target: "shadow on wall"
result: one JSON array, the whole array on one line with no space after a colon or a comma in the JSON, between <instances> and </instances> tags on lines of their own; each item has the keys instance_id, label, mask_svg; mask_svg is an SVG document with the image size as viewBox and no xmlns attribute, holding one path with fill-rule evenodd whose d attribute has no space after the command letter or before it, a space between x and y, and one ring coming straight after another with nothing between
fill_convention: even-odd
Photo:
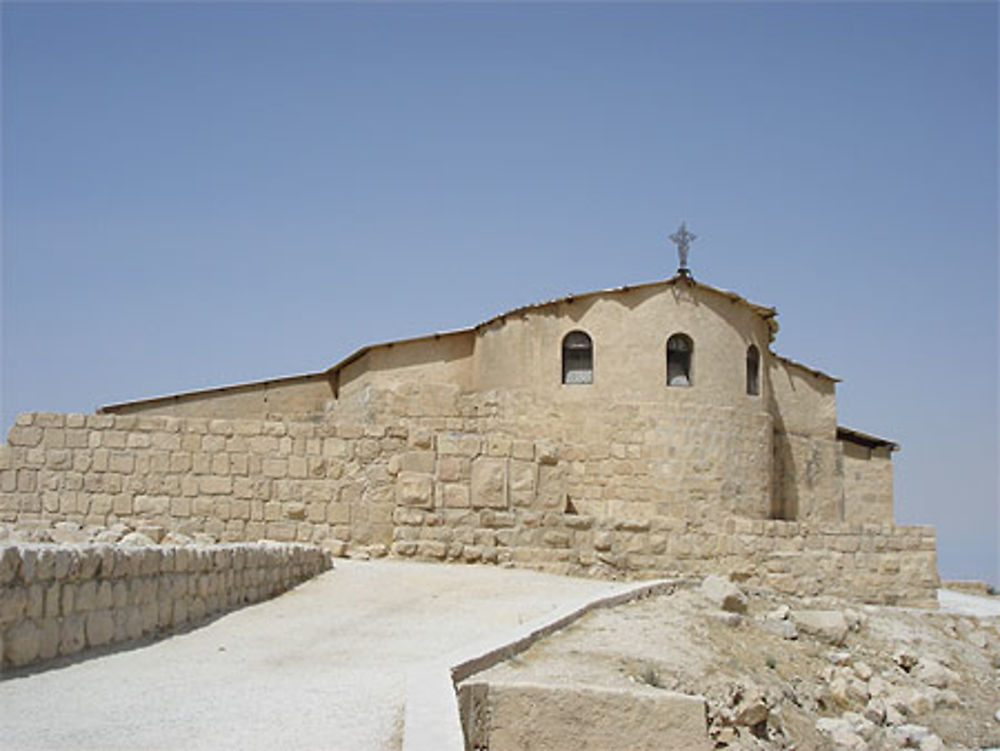
<instances>
[{"instance_id":1,"label":"shadow on wall","mask_svg":"<svg viewBox=\"0 0 1000 751\"><path fill-rule=\"evenodd\" d=\"M773 383L768 383L765 389L767 400L767 407L773 419L772 456L771 508L770 515L772 519L794 521L798 519L799 509L798 478L785 424L780 407L774 395ZM795 382L791 379L790 388L795 391ZM771 368L772 380L777 369Z\"/></svg>"}]
</instances>

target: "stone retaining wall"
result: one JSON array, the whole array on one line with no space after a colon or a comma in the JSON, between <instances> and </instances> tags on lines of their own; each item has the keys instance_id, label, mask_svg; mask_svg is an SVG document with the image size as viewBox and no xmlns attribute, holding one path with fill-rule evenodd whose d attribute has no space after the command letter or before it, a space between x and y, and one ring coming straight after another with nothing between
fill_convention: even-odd
<instances>
[{"instance_id":1,"label":"stone retaining wall","mask_svg":"<svg viewBox=\"0 0 1000 751\"><path fill-rule=\"evenodd\" d=\"M775 520L731 519L717 526L664 517L645 519L600 519L589 516L551 513L468 511L397 509L393 554L403 557L508 564L559 573L617 578L670 577L716 573L797 596L835 595L877 603L936 607L937 568L935 531L931 526L857 525L827 525L821 529L805 524Z\"/></svg>"},{"instance_id":2,"label":"stone retaining wall","mask_svg":"<svg viewBox=\"0 0 1000 751\"><path fill-rule=\"evenodd\" d=\"M109 545L64 546L40 544L17 544L0 546L0 652L3 668L19 667L92 648L173 630L219 612L272 597L331 567L329 552L311 546L259 543L204 547L154 547L132 548Z\"/></svg>"},{"instance_id":3,"label":"stone retaining wall","mask_svg":"<svg viewBox=\"0 0 1000 751\"><path fill-rule=\"evenodd\" d=\"M187 534L204 533L226 542L266 539L320 543L336 554L396 555L456 561L504 563L594 576L643 577L698 573L728 574L798 594L825 591L875 602L933 604L937 582L934 532L931 528L765 520L755 517L764 503L735 504L727 518L702 507L696 493L665 503L647 493L669 462L619 438L598 450L546 439L530 440L499 431L476 432L469 422L444 418L422 426L181 418L158 416L36 414L20 415L0 451L0 521L24 524L64 521L107 527L119 523Z\"/></svg>"}]
</instances>

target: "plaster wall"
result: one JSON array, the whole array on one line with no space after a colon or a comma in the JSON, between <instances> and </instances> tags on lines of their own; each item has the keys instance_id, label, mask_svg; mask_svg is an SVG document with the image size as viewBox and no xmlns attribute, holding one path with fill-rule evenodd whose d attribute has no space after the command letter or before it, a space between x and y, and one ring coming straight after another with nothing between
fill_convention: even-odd
<instances>
[{"instance_id":1,"label":"plaster wall","mask_svg":"<svg viewBox=\"0 0 1000 751\"><path fill-rule=\"evenodd\" d=\"M571 408L595 403L644 402L678 405L704 404L753 411L763 411L767 396L746 395L746 350L751 343L756 345L766 363L769 334L766 322L744 304L707 289L680 281L676 284L589 295L506 316L484 327L476 343L474 388L481 391L496 389L524 389L533 391L540 400ZM568 333L579 330L590 335L594 350L594 376L592 384L561 384L562 340ZM676 333L685 333L694 341L691 387L666 386L666 339ZM767 393L766 367L762 368L762 393Z\"/></svg>"}]
</instances>

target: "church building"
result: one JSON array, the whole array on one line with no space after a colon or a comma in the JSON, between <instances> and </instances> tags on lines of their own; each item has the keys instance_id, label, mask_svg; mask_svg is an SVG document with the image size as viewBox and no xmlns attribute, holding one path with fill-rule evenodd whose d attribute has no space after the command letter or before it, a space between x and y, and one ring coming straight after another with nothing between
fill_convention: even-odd
<instances>
[{"instance_id":1,"label":"church building","mask_svg":"<svg viewBox=\"0 0 1000 751\"><path fill-rule=\"evenodd\" d=\"M470 328L366 346L321 372L104 406L101 413L340 422L359 425L405 425L412 429L460 430L554 443L562 456L556 502L562 511L603 518L776 519L814 523L893 523L892 453L899 448L894 442L837 424L836 391L838 379L773 352L777 311L694 279L687 268L687 247L693 237L683 226L672 238L682 251L678 274L665 280L584 293L513 309ZM518 506L519 479L511 474L498 479L511 507Z\"/></svg>"}]
</instances>

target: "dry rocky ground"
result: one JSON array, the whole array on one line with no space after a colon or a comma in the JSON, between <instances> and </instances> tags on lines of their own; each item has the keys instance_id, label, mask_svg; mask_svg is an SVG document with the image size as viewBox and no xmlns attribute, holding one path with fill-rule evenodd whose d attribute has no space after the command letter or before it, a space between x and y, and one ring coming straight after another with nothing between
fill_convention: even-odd
<instances>
[{"instance_id":1,"label":"dry rocky ground","mask_svg":"<svg viewBox=\"0 0 1000 751\"><path fill-rule=\"evenodd\" d=\"M1000 747L1000 617L978 617L853 603L834 599L797 599L762 590L743 590L715 576L700 584L680 585L673 593L594 613L525 652L475 677L482 682L632 690L645 694L651 688L706 697L709 735L716 749L982 749Z\"/></svg>"}]
</instances>

